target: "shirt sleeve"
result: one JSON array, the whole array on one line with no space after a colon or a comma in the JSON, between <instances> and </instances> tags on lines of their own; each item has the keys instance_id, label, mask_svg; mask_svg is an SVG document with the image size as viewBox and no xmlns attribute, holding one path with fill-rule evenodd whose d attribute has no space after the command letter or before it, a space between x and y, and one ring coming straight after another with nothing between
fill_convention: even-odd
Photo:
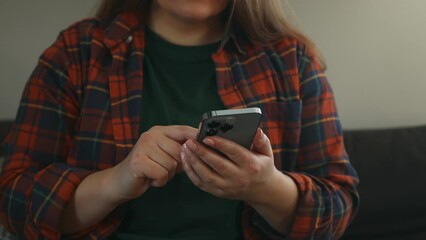
<instances>
[{"instance_id":1,"label":"shirt sleeve","mask_svg":"<svg viewBox=\"0 0 426 240\"><path fill-rule=\"evenodd\" d=\"M338 116L333 93L328 81L323 72L323 68L315 58L302 54L299 59L300 96L302 101L301 126L299 148L295 171L285 173L295 181L299 194L299 199L294 222L288 237L292 239L338 239L344 232L346 228L357 212L359 204L359 197L356 187L358 183L358 177L356 172L349 161L344 145L342 130Z\"/></svg>"},{"instance_id":2,"label":"shirt sleeve","mask_svg":"<svg viewBox=\"0 0 426 240\"><path fill-rule=\"evenodd\" d=\"M323 68L317 60L301 48L297 48L297 63L296 70L299 80L299 93L301 105L299 136L297 154L294 160L285 158L284 161L295 161L291 168L282 170L282 172L292 178L298 189L298 201L295 218L289 231L285 236L274 230L251 206L246 206L243 213L248 218L243 218L244 233L245 239L301 239L339 239L358 211L359 205L359 196L357 191L358 177L350 162L344 146L342 129L339 120L332 90L324 72Z\"/></svg>"},{"instance_id":3,"label":"shirt sleeve","mask_svg":"<svg viewBox=\"0 0 426 240\"><path fill-rule=\"evenodd\" d=\"M77 160L69 158L69 152L72 147L73 132L76 126L80 109L78 91L69 76L69 70L79 68L70 62L69 50L65 43L65 38L62 33L53 45L42 54L37 65L25 87L18 111L15 123L5 142L6 152L5 162L0 177L0 216L6 228L13 233L20 234L29 239L59 239L61 235L58 228L58 222L67 204L77 187L84 178L94 171L79 167ZM106 234L117 225L118 219L113 215L93 228L89 233Z\"/></svg>"}]
</instances>

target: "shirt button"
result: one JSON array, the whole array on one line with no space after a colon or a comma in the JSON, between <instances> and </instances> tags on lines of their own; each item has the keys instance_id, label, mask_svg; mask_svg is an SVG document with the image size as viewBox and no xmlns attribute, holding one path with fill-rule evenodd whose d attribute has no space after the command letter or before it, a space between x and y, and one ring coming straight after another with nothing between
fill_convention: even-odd
<instances>
[{"instance_id":1,"label":"shirt button","mask_svg":"<svg viewBox=\"0 0 426 240\"><path fill-rule=\"evenodd\" d=\"M126 38L126 43L130 43L133 39L133 36L129 35L131 36L128 36L127 40Z\"/></svg>"}]
</instances>

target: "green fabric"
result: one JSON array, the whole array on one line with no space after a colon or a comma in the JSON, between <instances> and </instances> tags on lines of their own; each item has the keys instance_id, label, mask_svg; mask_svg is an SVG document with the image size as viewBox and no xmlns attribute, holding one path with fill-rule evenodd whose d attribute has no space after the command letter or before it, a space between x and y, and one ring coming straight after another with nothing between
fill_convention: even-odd
<instances>
[{"instance_id":1,"label":"green fabric","mask_svg":"<svg viewBox=\"0 0 426 240\"><path fill-rule=\"evenodd\" d=\"M142 96L141 133L156 125L189 125L197 128L203 112L225 108L217 93L215 78L215 67L210 55L218 48L218 43L192 47L175 45L165 41L147 28L144 62L144 83ZM163 240L167 239L208 240L241 239L241 202L217 198L197 188L183 172L175 176L167 185L161 188L151 188L139 198L129 203L125 219L122 223L116 235L120 239L136 239Z\"/></svg>"}]
</instances>

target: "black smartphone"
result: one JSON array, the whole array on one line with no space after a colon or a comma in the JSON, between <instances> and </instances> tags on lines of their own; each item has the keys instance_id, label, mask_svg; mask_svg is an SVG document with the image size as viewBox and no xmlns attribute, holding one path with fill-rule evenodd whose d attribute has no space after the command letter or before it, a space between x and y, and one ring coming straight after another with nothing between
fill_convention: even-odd
<instances>
[{"instance_id":1,"label":"black smartphone","mask_svg":"<svg viewBox=\"0 0 426 240\"><path fill-rule=\"evenodd\" d=\"M260 108L253 107L253 108L232 109L226 110L219 110L203 113L200 125L197 140L201 142L206 136L219 136L230 140L237 143L245 148L250 149L254 137L261 120L262 114Z\"/></svg>"}]
</instances>

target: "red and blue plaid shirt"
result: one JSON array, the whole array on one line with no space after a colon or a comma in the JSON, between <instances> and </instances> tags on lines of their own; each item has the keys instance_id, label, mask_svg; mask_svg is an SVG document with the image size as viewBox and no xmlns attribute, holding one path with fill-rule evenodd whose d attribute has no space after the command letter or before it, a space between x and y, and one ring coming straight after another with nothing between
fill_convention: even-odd
<instances>
[{"instance_id":1,"label":"red and blue plaid shirt","mask_svg":"<svg viewBox=\"0 0 426 240\"><path fill-rule=\"evenodd\" d=\"M112 167L125 158L139 137L141 95L143 86L144 29L141 15L134 12L122 13L113 23L106 24L96 19L87 19L73 25L61 33L55 43L43 53L24 90L15 124L6 141L7 157L0 177L0 215L3 222L10 231L22 234L29 239L57 239L61 237L58 227L58 220L80 182L91 173ZM218 93L227 108L260 107L264 116L261 126L270 139L273 148L276 166L296 182L299 192L299 199L295 220L288 237L292 239L334 239L341 235L357 211L359 199L356 187L358 179L345 151L339 122L332 91L320 65L298 41L289 37L269 47L254 45L236 36L230 36L212 57L216 66ZM273 234L263 219L247 205L242 216L243 233L246 239L278 239L282 237ZM71 237L93 239L105 239L115 231L123 216L123 207L119 207L100 223Z\"/></svg>"}]
</instances>

